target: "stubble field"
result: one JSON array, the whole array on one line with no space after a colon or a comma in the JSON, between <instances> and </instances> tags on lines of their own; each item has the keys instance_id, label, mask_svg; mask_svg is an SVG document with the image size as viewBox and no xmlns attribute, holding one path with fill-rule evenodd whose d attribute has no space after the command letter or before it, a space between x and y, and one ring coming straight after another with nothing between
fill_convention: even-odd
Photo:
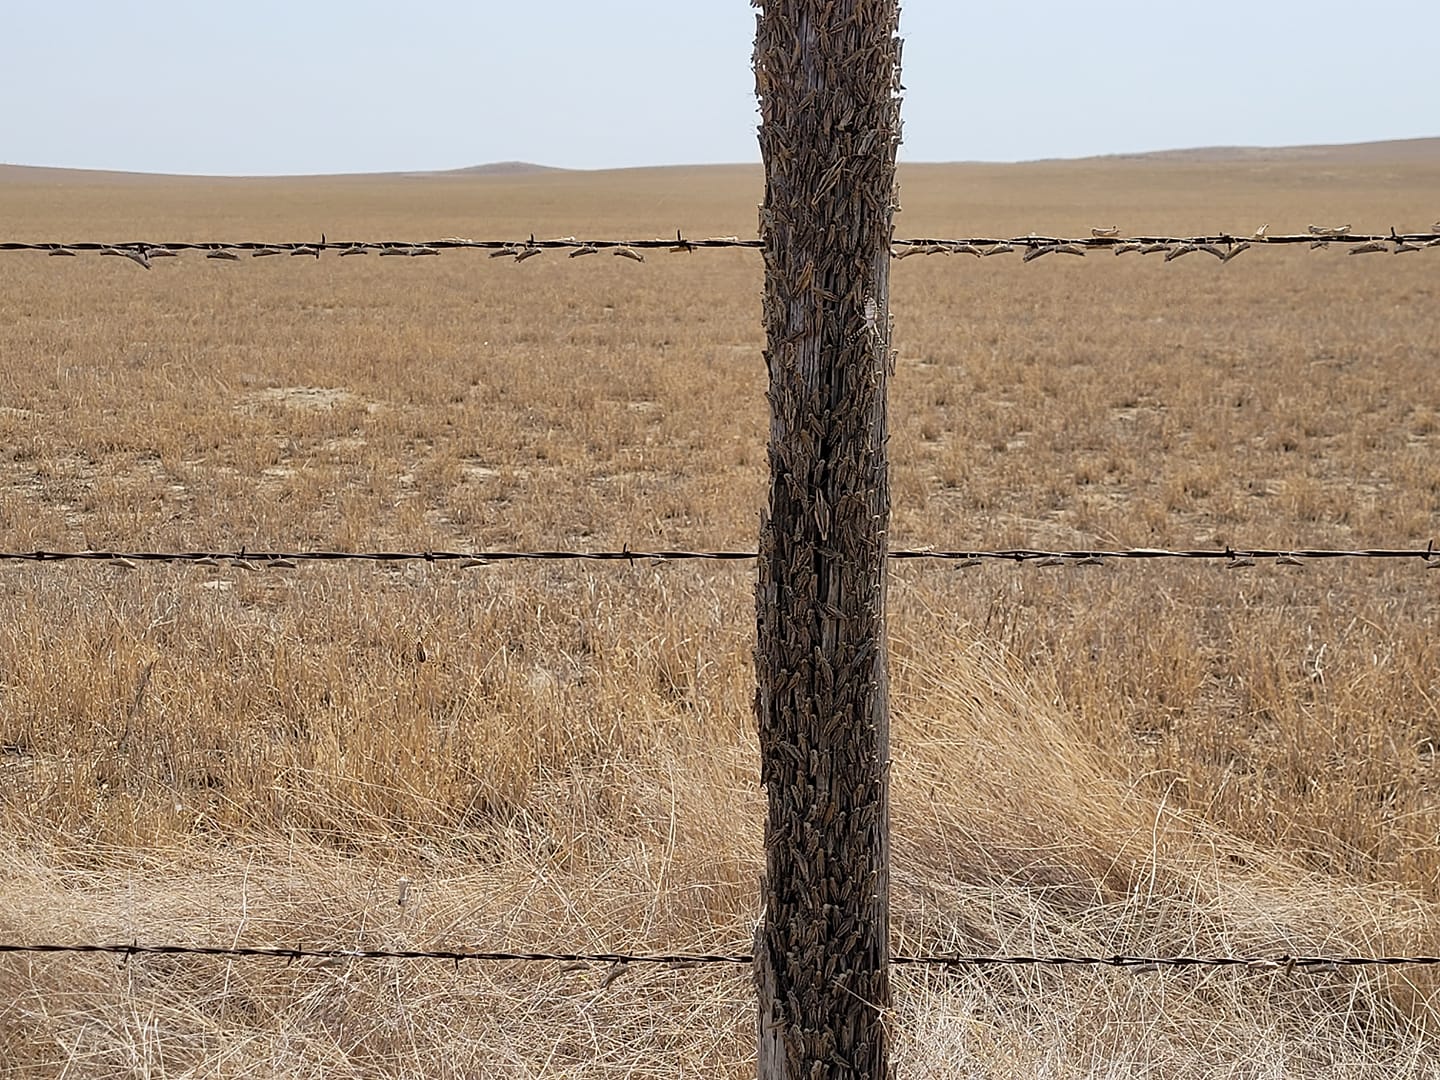
<instances>
[{"instance_id":1,"label":"stubble field","mask_svg":"<svg viewBox=\"0 0 1440 1080\"><path fill-rule=\"evenodd\" d=\"M748 952L756 916L762 812L752 714L750 563L198 567L4 563L0 575L0 941L117 941L523 951ZM274 258L239 262L0 255L0 550L753 548L766 479L759 255L719 251L623 258ZM1420 562L1223 566L1150 563L1075 567L898 563L892 575L895 945L908 951L1118 954L1431 953L1440 934L1440 655L1434 574ZM1440 516L1439 250L1401 257L1255 248L1235 259L911 257L894 267L893 547L1425 547ZM744 967L593 969L560 964L298 963L17 955L0 957L0 1076L746 1076L754 1007ZM902 1076L1432 1076L1440 1003L1426 968L1321 973L1020 970L897 974L897 1055ZM334 239L755 234L758 168L207 181L0 170L0 215L6 240ZM1169 231L1427 228L1439 214L1440 153L1390 157L1356 154L904 168L897 236Z\"/></svg>"}]
</instances>

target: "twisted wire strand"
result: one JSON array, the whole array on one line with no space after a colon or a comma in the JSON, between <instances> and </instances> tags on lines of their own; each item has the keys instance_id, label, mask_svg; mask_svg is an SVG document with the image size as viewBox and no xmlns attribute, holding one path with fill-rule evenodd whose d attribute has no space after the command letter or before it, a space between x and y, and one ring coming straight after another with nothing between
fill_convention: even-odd
<instances>
[{"instance_id":1,"label":"twisted wire strand","mask_svg":"<svg viewBox=\"0 0 1440 1080\"><path fill-rule=\"evenodd\" d=\"M391 551L281 550L249 550L243 547L226 551L148 551L142 550L0 551L0 564L106 563L133 570L145 565L172 564L213 567L228 565L251 569L292 569L306 563L366 562L381 564L416 562L451 565L466 569L509 562L591 561L604 562L746 561L757 558L755 551L642 549L582 551L560 550ZM969 549L901 548L888 552L890 560L936 560L964 568L988 562L1046 567L1103 565L1111 562L1196 561L1236 568L1255 567L1260 559L1291 567L1338 560L1409 560L1430 569L1440 568L1440 553L1431 540L1424 548L1319 549L1302 547L1227 547L1207 549L1132 548L1128 549L1049 549L1045 548Z\"/></svg>"},{"instance_id":2,"label":"twisted wire strand","mask_svg":"<svg viewBox=\"0 0 1440 1080\"><path fill-rule=\"evenodd\" d=\"M288 962L311 959L331 962L365 960L472 962L545 962L661 965L681 969L713 965L747 965L753 962L752 954L700 953L634 953L614 952L429 950L413 949L308 948L301 946L204 946L177 944L101 943L0 943L0 954L105 954L123 957L191 955L234 960L282 959ZM1281 955L1265 956L1195 955L1150 956L1138 955L971 955L955 953L921 954L901 953L890 957L895 965L954 968L1015 967L1115 968L1141 972L1195 968L1233 968L1294 973L1330 973L1364 967L1440 966L1440 955Z\"/></svg>"},{"instance_id":3,"label":"twisted wire strand","mask_svg":"<svg viewBox=\"0 0 1440 1080\"><path fill-rule=\"evenodd\" d=\"M574 237L507 239L478 239L456 236L425 240L331 240L322 232L320 240L254 241L0 241L0 252L30 251L55 256L90 254L124 256L149 270L153 260L191 252L204 252L206 258L235 261L245 254L253 258L278 255L319 257L331 251L342 257L355 255L432 256L456 250L474 250L523 262L547 251L566 251L571 259L604 252L643 262L645 250L684 253L716 249L760 249L763 241L732 236L688 237L678 228L674 236L649 239L578 238ZM1089 235L1055 236L1033 232L1015 237L911 238L892 241L892 257L901 259L916 255L970 255L978 258L1018 252L1025 263L1049 254L1083 256L1092 251L1108 251L1114 254L1163 254L1165 263L1193 253L1207 253L1225 263L1252 247L1306 245L1311 251L1337 245L1354 255L1372 253L1402 254L1440 247L1440 221L1427 231L1399 232L1392 226L1385 232L1356 232L1349 226L1309 226L1304 233L1269 235L1267 225L1248 233L1162 234L1121 235L1118 227L1091 229Z\"/></svg>"}]
</instances>

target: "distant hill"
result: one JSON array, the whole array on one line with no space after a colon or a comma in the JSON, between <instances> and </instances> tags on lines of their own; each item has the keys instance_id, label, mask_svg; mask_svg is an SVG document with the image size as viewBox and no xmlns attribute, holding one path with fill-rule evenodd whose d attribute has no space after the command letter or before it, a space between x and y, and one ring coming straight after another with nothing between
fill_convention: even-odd
<instances>
[{"instance_id":1,"label":"distant hill","mask_svg":"<svg viewBox=\"0 0 1440 1080\"><path fill-rule=\"evenodd\" d=\"M1348 164L1357 165L1380 164L1440 164L1440 137L1343 144L1330 144L1278 147L1222 146L1094 156L1078 160L1097 162L1121 161L1172 162L1183 164L1273 163Z\"/></svg>"},{"instance_id":2,"label":"distant hill","mask_svg":"<svg viewBox=\"0 0 1440 1080\"><path fill-rule=\"evenodd\" d=\"M510 176L536 173L568 171L560 168L522 161L502 161L475 165L456 169L437 171L429 175L463 175L467 176L496 175Z\"/></svg>"},{"instance_id":3,"label":"distant hill","mask_svg":"<svg viewBox=\"0 0 1440 1080\"><path fill-rule=\"evenodd\" d=\"M180 179L163 174L19 165L0 163L0 183L51 183L55 184L74 183L129 183L153 181L159 179Z\"/></svg>"},{"instance_id":4,"label":"distant hill","mask_svg":"<svg viewBox=\"0 0 1440 1080\"><path fill-rule=\"evenodd\" d=\"M0 182L57 183L128 183L161 180L273 180L359 178L368 177L410 177L414 178L495 176L504 177L563 172L568 170L522 161L505 161L481 164L450 170L418 171L398 171L379 173L249 177L245 176L197 176L182 174L132 172L113 170L79 169L0 163Z\"/></svg>"}]
</instances>

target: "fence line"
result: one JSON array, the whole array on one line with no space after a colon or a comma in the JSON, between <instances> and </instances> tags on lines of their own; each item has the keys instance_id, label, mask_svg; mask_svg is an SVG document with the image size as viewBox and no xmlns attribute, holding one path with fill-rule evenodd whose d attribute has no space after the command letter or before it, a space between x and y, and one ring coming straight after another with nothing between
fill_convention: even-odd
<instances>
[{"instance_id":1,"label":"fence line","mask_svg":"<svg viewBox=\"0 0 1440 1080\"><path fill-rule=\"evenodd\" d=\"M429 242L367 241L331 243L323 233L318 242L252 242L0 243L0 251L41 251L52 257L119 256L149 271L156 260L195 250L219 262L275 256L322 258L322 254L433 257L452 250L478 249L521 264L547 251L566 250L571 259L605 252L642 263L648 250L687 253L710 248L760 248L763 242L722 236L690 241L678 230L674 239L643 241L581 240L571 237L548 240L496 241L451 237ZM1270 237L1266 225L1251 233L1190 236L1121 236L1119 226L1091 229L1088 236L900 240L890 247L891 258L968 255L978 259L1017 252L1025 264L1048 255L1082 257L1093 251L1163 256L1162 263L1205 252L1224 265L1253 247L1281 244L1313 251L1337 245L1352 255L1410 253L1440 246L1439 221L1426 233L1355 234L1350 226L1310 226L1305 233ZM447 961L488 961L634 964L665 964L680 968L711 964L750 965L751 955L420 951L181 945L0 943L0 954L111 954L127 961L136 956L189 955L229 959ZM755 559L751 552L494 552L247 552L243 547L237 552L0 552L0 561L23 563L98 561L129 569L160 562L279 568L307 562L352 560L448 562L465 567L515 560ZM1116 955L986 956L901 954L890 958L896 964L946 967L1040 966L1123 969L1136 972L1226 967L1286 974L1334 972L1366 966L1440 965L1437 956L1138 956ZM1253 567L1261 557L1292 567L1315 559L1419 559L1425 568L1440 567L1431 542L1422 550L1382 549L1342 551L1293 548L1178 551L1158 549L1056 551L1031 548L989 551L901 550L890 557L947 560L956 566L976 566L988 559L1040 566L1092 565L1112 560L1175 559L1207 560L1230 568ZM837 151L836 169L819 186L811 175L808 190L818 200L843 173ZM788 1022L818 1024L817 1009L808 1003ZM819 160L821 144L814 138L801 150ZM762 999L762 1074L765 1070L763 1027L767 1020Z\"/></svg>"},{"instance_id":2,"label":"fence line","mask_svg":"<svg viewBox=\"0 0 1440 1080\"><path fill-rule=\"evenodd\" d=\"M207 259L238 261L243 253L255 258L283 255L319 258L323 252L335 252L341 257L374 253L383 256L435 256L451 250L484 250L491 258L508 257L521 263L548 251L566 251L571 259L604 252L643 263L645 250L679 253L728 248L759 249L762 241L731 236L688 238L678 229L675 236L650 239L579 239L573 236L544 239L476 239L454 236L433 240L373 240L329 241L322 232L320 240L262 241L131 241L116 243L93 241L0 241L0 252L43 252L50 256L104 255L125 257L149 270L154 259L177 256L186 251L204 252ZM1358 233L1349 226L1309 226L1305 233L1269 235L1267 225L1248 233L1121 235L1119 227L1091 229L1089 235L1066 237L1032 233L1015 237L916 238L892 240L892 256L897 260L916 255L967 255L982 257L1018 252L1026 263L1051 253L1083 256L1092 249L1120 254L1163 254L1165 263L1189 254L1205 252L1225 263L1252 247L1306 245L1310 251L1336 245L1347 247L1350 255L1373 253L1401 254L1440 247L1440 221L1424 232Z\"/></svg>"},{"instance_id":3,"label":"fence line","mask_svg":"<svg viewBox=\"0 0 1440 1080\"><path fill-rule=\"evenodd\" d=\"M507 562L533 561L668 562L691 560L716 561L755 560L755 551L717 550L655 550L625 548L620 550L582 551L550 550L518 551L492 550L468 551L250 551L244 547L230 551L120 551L98 550L62 551L0 551L0 564L106 563L133 570L148 564L183 564L208 567L234 566L244 569L293 569L304 563L369 562L383 564L413 562L452 564L464 570ZM964 569L989 561L1046 567L1103 565L1109 562L1176 560L1207 562L1231 569L1254 567L1263 559L1287 567L1334 560L1407 560L1420 563L1425 569L1440 569L1440 554L1431 540L1424 548L1323 549L1292 547L1249 548L1230 545L1216 549L1058 549L1034 548L941 550L929 547L896 549L887 553L891 560L937 560Z\"/></svg>"},{"instance_id":4,"label":"fence line","mask_svg":"<svg viewBox=\"0 0 1440 1080\"><path fill-rule=\"evenodd\" d=\"M328 961L363 960L440 960L458 965L463 961L488 962L546 962L662 965L681 970L721 964L748 965L753 962L752 954L660 954L377 949L335 949L271 946L195 946L176 944L0 943L0 954L110 954L124 957L190 955L237 960L282 959L290 962L305 959ZM1039 966L1125 969L1136 973L1199 968L1236 968L1294 974L1318 974L1365 967L1440 966L1440 956L1348 955L1281 955L1267 956L1194 955L1150 956L1122 954L1109 955L977 955L954 953L922 954L900 953L889 957L893 964L950 968L1023 967Z\"/></svg>"}]
</instances>

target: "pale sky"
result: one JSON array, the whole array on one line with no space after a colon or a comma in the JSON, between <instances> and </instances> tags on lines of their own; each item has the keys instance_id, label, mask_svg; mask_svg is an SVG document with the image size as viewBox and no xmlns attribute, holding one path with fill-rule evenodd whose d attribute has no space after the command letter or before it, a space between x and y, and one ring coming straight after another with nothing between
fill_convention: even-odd
<instances>
[{"instance_id":1,"label":"pale sky","mask_svg":"<svg viewBox=\"0 0 1440 1080\"><path fill-rule=\"evenodd\" d=\"M83 0L0 0L0 162L161 172L252 175L445 169L503 159L575 168L758 161L751 55L755 14L747 0ZM1440 135L1440 78L1432 58L1440 36L1440 0L989 0L903 0L905 161L1021 160L1213 145L1292 145Z\"/></svg>"}]
</instances>

